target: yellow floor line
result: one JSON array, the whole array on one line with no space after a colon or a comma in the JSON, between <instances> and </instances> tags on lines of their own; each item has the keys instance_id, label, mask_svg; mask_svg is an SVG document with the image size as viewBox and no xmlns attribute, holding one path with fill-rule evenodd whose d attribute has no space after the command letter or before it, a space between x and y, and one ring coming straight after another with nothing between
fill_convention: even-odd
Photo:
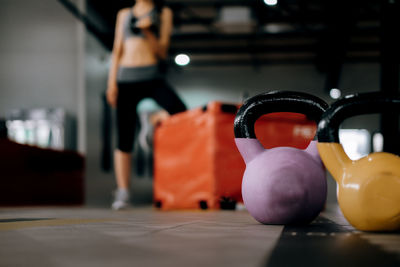
<instances>
[{"instance_id":1,"label":"yellow floor line","mask_svg":"<svg viewBox=\"0 0 400 267\"><path fill-rule=\"evenodd\" d=\"M44 219L46 220L24 221L12 222L0 223L0 231L14 230L18 229L27 228L41 227L52 226L60 226L69 225L80 224L97 223L101 222L110 221L109 219Z\"/></svg>"}]
</instances>

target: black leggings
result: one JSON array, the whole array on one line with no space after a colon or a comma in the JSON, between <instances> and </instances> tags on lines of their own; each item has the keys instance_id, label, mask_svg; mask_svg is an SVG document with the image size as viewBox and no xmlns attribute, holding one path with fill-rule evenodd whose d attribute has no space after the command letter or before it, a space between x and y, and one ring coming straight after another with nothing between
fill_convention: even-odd
<instances>
[{"instance_id":1,"label":"black leggings","mask_svg":"<svg viewBox=\"0 0 400 267\"><path fill-rule=\"evenodd\" d=\"M174 91L164 79L155 79L157 80L152 80L140 82L118 82L118 95L116 112L117 110L117 148L124 152L132 152L136 123L138 117L136 108L139 102L145 98L152 98L163 108L170 114L173 114L187 110L184 104Z\"/></svg>"}]
</instances>

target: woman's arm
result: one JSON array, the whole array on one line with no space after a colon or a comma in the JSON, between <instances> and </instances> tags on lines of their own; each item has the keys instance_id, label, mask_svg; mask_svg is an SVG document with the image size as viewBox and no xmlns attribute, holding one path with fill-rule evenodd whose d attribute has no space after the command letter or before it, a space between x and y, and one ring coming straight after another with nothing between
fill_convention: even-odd
<instances>
[{"instance_id":1,"label":"woman's arm","mask_svg":"<svg viewBox=\"0 0 400 267\"><path fill-rule=\"evenodd\" d=\"M127 13L128 9L124 9L119 11L117 17L114 40L113 49L111 56L111 62L109 71L107 91L107 98L108 102L112 107L116 106L118 91L117 82L116 78L118 69L119 61L122 53L123 45L123 20Z\"/></svg>"},{"instance_id":2,"label":"woman's arm","mask_svg":"<svg viewBox=\"0 0 400 267\"><path fill-rule=\"evenodd\" d=\"M160 29L160 34L159 39L152 33L149 27L141 29L143 32L146 38L149 42L152 49L157 56L162 59L166 58L170 43L170 39L173 27L173 14L170 8L165 7L162 11L160 18L161 22Z\"/></svg>"}]
</instances>

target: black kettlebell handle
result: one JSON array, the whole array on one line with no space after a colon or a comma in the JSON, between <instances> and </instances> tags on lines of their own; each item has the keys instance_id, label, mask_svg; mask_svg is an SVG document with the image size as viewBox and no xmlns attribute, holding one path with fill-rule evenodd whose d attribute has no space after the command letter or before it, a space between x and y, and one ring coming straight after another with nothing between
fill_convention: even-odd
<instances>
[{"instance_id":1,"label":"black kettlebell handle","mask_svg":"<svg viewBox=\"0 0 400 267\"><path fill-rule=\"evenodd\" d=\"M400 113L400 98L387 96L379 92L374 92L370 93L367 93L348 95L332 104L323 115L318 125L317 133L319 142L339 143L339 126L345 119L359 115L390 112L395 112Z\"/></svg>"},{"instance_id":2,"label":"black kettlebell handle","mask_svg":"<svg viewBox=\"0 0 400 267\"><path fill-rule=\"evenodd\" d=\"M256 139L254 128L255 122L263 115L278 112L289 112L300 113L305 115L318 123L324 111L328 108L328 104L326 102L319 98L310 94L300 92L288 91L273 91L271 92L263 93L250 98L241 106L235 118L234 125L234 130L235 138L249 138Z\"/></svg>"}]
</instances>

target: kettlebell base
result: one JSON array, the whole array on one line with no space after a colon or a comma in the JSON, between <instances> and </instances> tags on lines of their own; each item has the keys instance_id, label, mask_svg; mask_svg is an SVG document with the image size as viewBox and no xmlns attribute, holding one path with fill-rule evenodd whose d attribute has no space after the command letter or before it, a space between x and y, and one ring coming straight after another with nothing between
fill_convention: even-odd
<instances>
[{"instance_id":1,"label":"kettlebell base","mask_svg":"<svg viewBox=\"0 0 400 267\"><path fill-rule=\"evenodd\" d=\"M298 162L283 162L284 168L277 168L271 167L262 174L260 169L252 168L246 169L245 176L242 183L242 194L245 205L250 214L259 222L263 224L282 225L301 225L308 224L316 218L324 206L326 198L326 184L324 179L320 179L322 174L318 173L317 168L313 168L309 172L301 171L301 164L297 166L301 160L297 156ZM314 181L312 190L308 187L309 181ZM279 151L273 155L279 159L281 155ZM300 151L293 151L294 155ZM317 165L315 161L311 163Z\"/></svg>"}]
</instances>

